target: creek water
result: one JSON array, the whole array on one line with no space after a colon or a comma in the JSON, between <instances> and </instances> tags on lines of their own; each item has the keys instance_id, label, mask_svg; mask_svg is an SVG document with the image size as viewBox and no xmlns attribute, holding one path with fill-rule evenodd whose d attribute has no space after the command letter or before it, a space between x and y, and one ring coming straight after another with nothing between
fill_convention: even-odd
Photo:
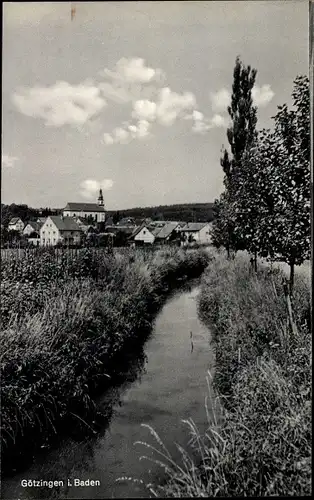
<instances>
[{"instance_id":1,"label":"creek water","mask_svg":"<svg viewBox=\"0 0 314 500\"><path fill-rule=\"evenodd\" d=\"M141 479L145 483L163 480L163 469L155 463L139 459L143 455L151 456L149 451L142 445L134 445L135 441L143 441L153 445L158 445L147 427L140 424L148 424L157 432L169 451L176 460L180 457L174 442L187 448L190 437L188 428L181 420L192 418L202 433L205 429L207 424L205 408L205 398L207 391L206 372L213 369L213 358L209 343L209 332L198 318L196 301L199 290L198 282L193 282L169 298L156 318L151 334L143 347L143 354L134 362L129 380L100 397L98 401L100 406L108 404L108 397L113 403L113 410L109 424L94 437L80 442L68 439L55 449L47 452L37 458L27 470L5 479L2 483L2 499L62 499L149 498L153 496L143 484L124 479L117 481L118 478L125 477ZM60 487L22 486L22 480L64 481ZM99 481L100 485L94 486L73 486L74 479Z\"/></svg>"}]
</instances>

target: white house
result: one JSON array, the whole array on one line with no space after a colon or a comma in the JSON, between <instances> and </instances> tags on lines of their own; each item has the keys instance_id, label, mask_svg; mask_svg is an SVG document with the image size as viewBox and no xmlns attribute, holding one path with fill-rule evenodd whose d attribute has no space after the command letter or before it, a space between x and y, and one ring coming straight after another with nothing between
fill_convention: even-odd
<instances>
[{"instance_id":1,"label":"white house","mask_svg":"<svg viewBox=\"0 0 314 500\"><path fill-rule=\"evenodd\" d=\"M37 233L39 238L40 227L42 226L42 223L40 223L36 221L29 221L25 226L23 230L23 235L28 236L33 233Z\"/></svg>"},{"instance_id":2,"label":"white house","mask_svg":"<svg viewBox=\"0 0 314 500\"><path fill-rule=\"evenodd\" d=\"M40 246L53 246L62 243L66 245L80 244L81 242L83 231L77 223L72 217L54 216L49 216L43 225L40 229Z\"/></svg>"},{"instance_id":3,"label":"white house","mask_svg":"<svg viewBox=\"0 0 314 500\"><path fill-rule=\"evenodd\" d=\"M148 227L144 225L137 228L136 229L133 233L130 238L134 243L135 245L152 244L153 244L155 240L155 235L147 228Z\"/></svg>"},{"instance_id":4,"label":"white house","mask_svg":"<svg viewBox=\"0 0 314 500\"><path fill-rule=\"evenodd\" d=\"M179 231L186 236L186 243L196 242L201 243L211 243L212 240L211 235L211 229L212 223L203 223L197 222L199 223L189 222Z\"/></svg>"},{"instance_id":5,"label":"white house","mask_svg":"<svg viewBox=\"0 0 314 500\"><path fill-rule=\"evenodd\" d=\"M100 190L98 199L98 203L83 203L69 202L63 210L63 217L78 217L87 218L91 217L94 221L99 222L105 222L105 210L103 196L101 188Z\"/></svg>"},{"instance_id":6,"label":"white house","mask_svg":"<svg viewBox=\"0 0 314 500\"><path fill-rule=\"evenodd\" d=\"M8 231L10 231L14 230L19 232L22 233L24 228L24 223L21 218L16 217L11 219L8 225Z\"/></svg>"}]
</instances>

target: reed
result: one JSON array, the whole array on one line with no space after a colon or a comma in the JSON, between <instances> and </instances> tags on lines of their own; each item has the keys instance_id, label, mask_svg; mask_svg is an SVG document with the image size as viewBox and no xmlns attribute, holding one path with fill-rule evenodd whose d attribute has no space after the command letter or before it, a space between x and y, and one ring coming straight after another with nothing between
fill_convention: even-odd
<instances>
[{"instance_id":1,"label":"reed","mask_svg":"<svg viewBox=\"0 0 314 500\"><path fill-rule=\"evenodd\" d=\"M99 412L94 399L98 389L106 390L119 374L117 367L124 365L126 353L144 341L149 332L154 317L170 290L178 286L182 277L190 278L198 276L205 268L209 259L206 253L199 251L190 252L170 250L148 254L134 250L119 252L110 257L104 253L81 252L72 256L62 255L55 259L53 254L41 252L36 259L33 254L23 259L7 260L1 269L2 325L0 336L2 424L2 456L6 471L11 469L18 456L29 453L52 440L66 429L81 425L87 433L95 431L92 424Z\"/></svg>"},{"instance_id":2,"label":"reed","mask_svg":"<svg viewBox=\"0 0 314 500\"><path fill-rule=\"evenodd\" d=\"M149 429L158 446L152 445L148 440L139 444L153 451L153 460L163 468L165 480L163 484L149 484L150 491L157 497L299 496L311 494L311 390L312 372L309 282L304 275L297 276L292 304L295 328L291 329L283 287L284 273L278 269L270 271L267 267L261 265L256 275L250 268L248 259L242 255L229 262L218 252L214 261L208 267L204 275L199 302L199 314L212 332L212 343L216 356L215 374L212 383L208 380L209 393L205 405L208 430L202 435L192 421L185 421L191 436L192 450L177 446L181 457L180 462L168 456L161 438ZM216 395L216 401L212 395L213 389Z\"/></svg>"}]
</instances>

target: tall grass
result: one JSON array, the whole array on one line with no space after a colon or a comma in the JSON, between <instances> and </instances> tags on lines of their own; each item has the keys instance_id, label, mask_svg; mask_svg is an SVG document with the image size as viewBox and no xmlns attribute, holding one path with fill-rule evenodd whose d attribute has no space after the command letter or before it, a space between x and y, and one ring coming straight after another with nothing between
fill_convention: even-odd
<instances>
[{"instance_id":1,"label":"tall grass","mask_svg":"<svg viewBox=\"0 0 314 500\"><path fill-rule=\"evenodd\" d=\"M71 427L74 423L81 423L86 430L93 432L92 423L98 413L94 397L98 389L105 390L119 374L119 366L125 363L125 354L144 341L150 330L154 316L169 291L179 285L179 279L198 276L207 265L208 256L202 251L188 252L170 249L150 254L138 251L119 252L110 257L104 253L82 252L71 258L54 259L50 253L42 253L38 256L30 255L23 260L7 260L1 268L2 326L0 333L2 426L2 457L8 471L20 454L25 454L49 441L65 427Z\"/></svg>"},{"instance_id":2,"label":"tall grass","mask_svg":"<svg viewBox=\"0 0 314 500\"><path fill-rule=\"evenodd\" d=\"M212 331L212 343L216 356L216 365L213 386L219 400L219 416L213 419L209 416L212 408L207 408L208 431L202 436L192 421L187 421L196 453L181 449L182 463L170 459L158 437L153 459L159 460L165 471L165 484L149 486L155 496L179 497L244 496L298 496L311 494L311 395L312 369L309 284L304 276L296 276L293 308L297 329L293 332L290 328L282 285L283 273L279 270L270 271L267 267L259 268L257 275L251 272L248 260L241 256L230 262L218 253L204 275L199 302L199 311L203 320ZM147 447L151 444L141 443Z\"/></svg>"}]
</instances>

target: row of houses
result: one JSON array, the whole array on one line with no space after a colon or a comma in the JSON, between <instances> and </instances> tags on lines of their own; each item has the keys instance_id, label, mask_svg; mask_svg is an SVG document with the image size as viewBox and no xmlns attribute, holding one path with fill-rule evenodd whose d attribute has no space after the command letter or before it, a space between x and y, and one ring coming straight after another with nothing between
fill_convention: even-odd
<instances>
[{"instance_id":1,"label":"row of houses","mask_svg":"<svg viewBox=\"0 0 314 500\"><path fill-rule=\"evenodd\" d=\"M123 235L123 242L132 246L141 245L163 244L175 241L183 245L194 242L211 243L211 224L207 223L179 221L154 221L150 219L136 219L125 217L115 224L110 216L106 221L106 216L102 191L100 190L97 203L67 203L60 216L52 215L45 218L39 218L26 224L19 218L14 218L9 222L8 230L17 231L28 239L29 243L39 246L54 246L61 243L67 245L79 245L93 233L98 232L100 227L103 234L112 236L111 242Z\"/></svg>"},{"instance_id":2,"label":"row of houses","mask_svg":"<svg viewBox=\"0 0 314 500\"><path fill-rule=\"evenodd\" d=\"M173 242L178 242L183 245L195 242L203 244L211 242L211 223L172 221L152 221L147 219L143 221L137 221L137 225L133 220L121 221L116 224L106 224L103 233L112 236L113 241L119 235L123 235L126 242L132 246L144 245L163 244ZM43 221L39 219L27 223L22 230L22 234L28 239L29 243L38 246L54 246L61 243L67 245L78 245L82 244L83 239L89 238L91 234L96 232L94 225L88 223L87 220L79 217L49 216ZM23 228L19 221L15 221L15 228Z\"/></svg>"}]
</instances>

